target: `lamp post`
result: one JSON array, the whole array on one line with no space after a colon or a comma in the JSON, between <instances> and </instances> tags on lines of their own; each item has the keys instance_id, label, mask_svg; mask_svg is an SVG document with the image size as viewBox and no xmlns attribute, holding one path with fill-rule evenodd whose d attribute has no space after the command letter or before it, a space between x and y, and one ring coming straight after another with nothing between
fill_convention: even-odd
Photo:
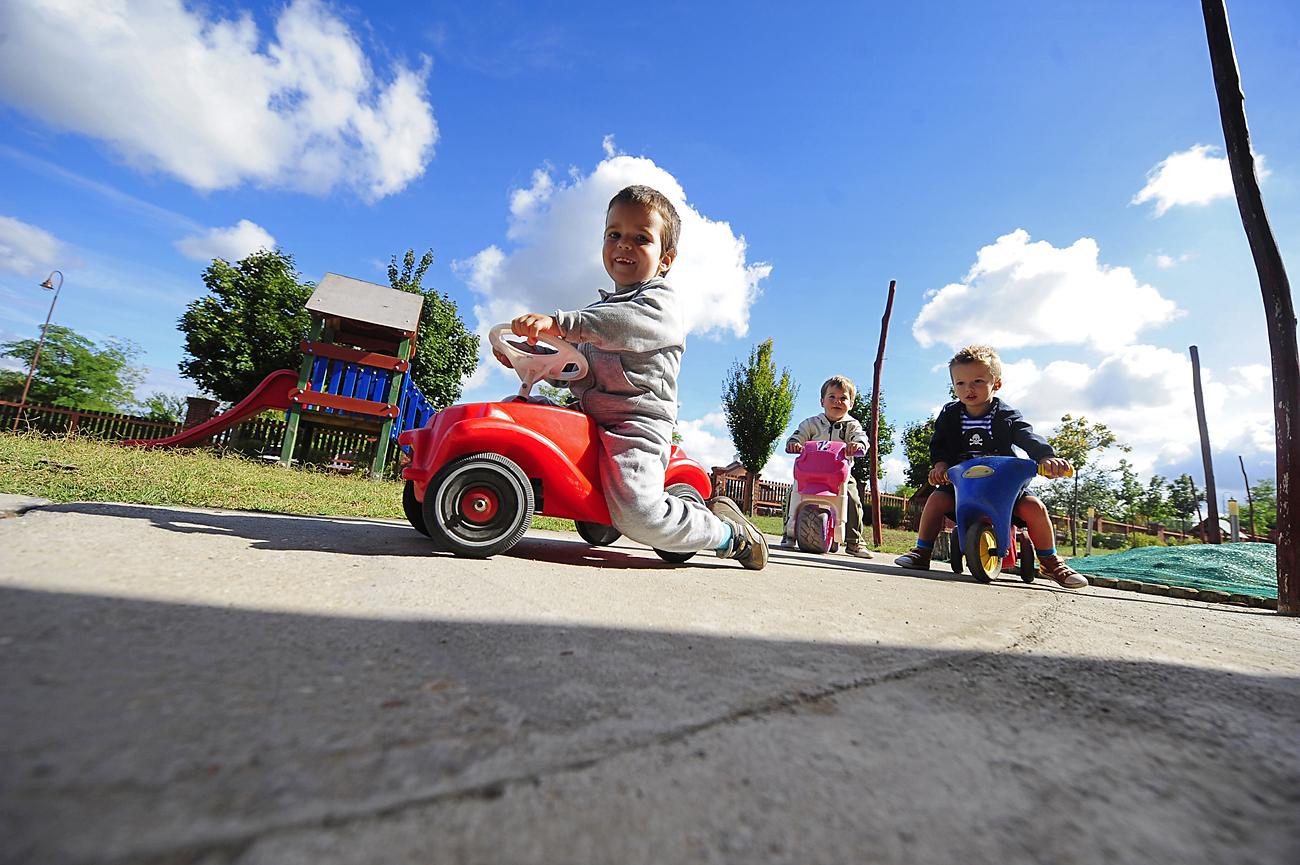
<instances>
[{"instance_id":1,"label":"lamp post","mask_svg":"<svg viewBox=\"0 0 1300 865\"><path fill-rule=\"evenodd\" d=\"M30 385L35 373L53 313L64 279L62 272L55 269L39 287L49 290L53 290L54 294L49 309L24 386L15 418L13 431L17 432L24 409ZM54 276L58 275L58 285L54 285Z\"/></svg>"}]
</instances>

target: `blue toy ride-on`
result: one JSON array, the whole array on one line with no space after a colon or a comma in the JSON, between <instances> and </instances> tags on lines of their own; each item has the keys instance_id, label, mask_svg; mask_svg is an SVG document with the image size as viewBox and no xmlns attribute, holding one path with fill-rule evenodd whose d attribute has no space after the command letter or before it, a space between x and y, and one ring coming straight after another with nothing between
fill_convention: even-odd
<instances>
[{"instance_id":1,"label":"blue toy ride-on","mask_svg":"<svg viewBox=\"0 0 1300 865\"><path fill-rule=\"evenodd\" d=\"M1024 529L1013 526L1013 508L1032 479L1042 472L1038 464L1032 460L1007 456L990 456L970 459L948 469L947 476L953 486L956 503L950 562L954 573L961 573L963 559L977 581L988 583L997 578L1003 571L1017 569L1023 582L1032 583L1037 575L1034 547Z\"/></svg>"}]
</instances>

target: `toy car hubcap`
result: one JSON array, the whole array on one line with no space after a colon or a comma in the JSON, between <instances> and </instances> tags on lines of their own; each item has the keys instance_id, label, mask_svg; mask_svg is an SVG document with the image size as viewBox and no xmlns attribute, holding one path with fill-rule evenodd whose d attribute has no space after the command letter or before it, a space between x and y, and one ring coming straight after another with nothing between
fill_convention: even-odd
<instances>
[{"instance_id":1,"label":"toy car hubcap","mask_svg":"<svg viewBox=\"0 0 1300 865\"><path fill-rule=\"evenodd\" d=\"M985 530L980 534L978 554L986 572L992 574L1000 565L1001 558L998 554L995 536L991 530Z\"/></svg>"},{"instance_id":2,"label":"toy car hubcap","mask_svg":"<svg viewBox=\"0 0 1300 865\"><path fill-rule=\"evenodd\" d=\"M465 492L461 498L459 505L459 511L467 521L480 525L489 523L498 513L500 505L495 491L486 488L476 487Z\"/></svg>"}]
</instances>

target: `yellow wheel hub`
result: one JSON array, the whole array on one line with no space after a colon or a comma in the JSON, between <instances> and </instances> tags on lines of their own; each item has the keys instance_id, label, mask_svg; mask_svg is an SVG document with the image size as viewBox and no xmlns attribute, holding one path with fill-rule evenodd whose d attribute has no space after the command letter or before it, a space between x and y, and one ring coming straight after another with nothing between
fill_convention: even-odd
<instances>
[{"instance_id":1,"label":"yellow wheel hub","mask_svg":"<svg viewBox=\"0 0 1300 865\"><path fill-rule=\"evenodd\" d=\"M996 574L1000 568L1001 557L998 553L997 542L994 533L991 528L981 531L979 538L978 556L986 574Z\"/></svg>"}]
</instances>

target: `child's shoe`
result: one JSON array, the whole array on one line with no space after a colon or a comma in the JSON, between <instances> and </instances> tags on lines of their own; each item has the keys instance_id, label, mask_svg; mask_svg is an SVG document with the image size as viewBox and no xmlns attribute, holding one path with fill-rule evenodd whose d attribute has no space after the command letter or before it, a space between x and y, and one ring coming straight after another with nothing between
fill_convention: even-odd
<instances>
[{"instance_id":1,"label":"child's shoe","mask_svg":"<svg viewBox=\"0 0 1300 865\"><path fill-rule=\"evenodd\" d=\"M726 496L720 496L711 500L708 505L711 512L717 517L730 525L732 529L732 538L728 548L718 553L719 557L735 559L748 569L759 570L764 568L768 560L768 546L765 537L747 518L735 502Z\"/></svg>"},{"instance_id":2,"label":"child's shoe","mask_svg":"<svg viewBox=\"0 0 1300 865\"><path fill-rule=\"evenodd\" d=\"M896 558L894 562L897 566L910 569L928 570L930 565L932 550L915 546L912 550Z\"/></svg>"},{"instance_id":3,"label":"child's shoe","mask_svg":"<svg viewBox=\"0 0 1300 865\"><path fill-rule=\"evenodd\" d=\"M874 558L873 552L866 548L859 545L845 546L845 553L850 556L868 559Z\"/></svg>"},{"instance_id":4,"label":"child's shoe","mask_svg":"<svg viewBox=\"0 0 1300 865\"><path fill-rule=\"evenodd\" d=\"M783 549L795 549L797 546L795 539L789 536L783 535L779 543L779 547Z\"/></svg>"},{"instance_id":5,"label":"child's shoe","mask_svg":"<svg viewBox=\"0 0 1300 865\"><path fill-rule=\"evenodd\" d=\"M1039 557L1039 569L1042 574L1050 578L1063 588L1074 589L1090 586L1086 577L1075 571L1066 564L1063 558L1057 555Z\"/></svg>"}]
</instances>

